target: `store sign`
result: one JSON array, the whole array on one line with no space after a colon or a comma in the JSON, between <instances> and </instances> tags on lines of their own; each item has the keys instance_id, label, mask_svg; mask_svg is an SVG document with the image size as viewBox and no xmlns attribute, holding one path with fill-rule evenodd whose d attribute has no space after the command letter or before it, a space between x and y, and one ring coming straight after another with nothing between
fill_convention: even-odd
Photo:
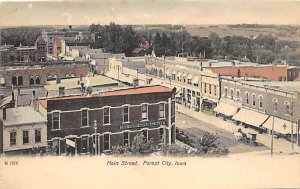
<instances>
[{"instance_id":1,"label":"store sign","mask_svg":"<svg viewBox=\"0 0 300 189\"><path fill-rule=\"evenodd\" d=\"M159 121L155 122L152 122L142 123L130 125L122 125L121 124L120 129L130 129L135 128L150 127L155 127L163 125L165 125L165 121Z\"/></svg>"}]
</instances>

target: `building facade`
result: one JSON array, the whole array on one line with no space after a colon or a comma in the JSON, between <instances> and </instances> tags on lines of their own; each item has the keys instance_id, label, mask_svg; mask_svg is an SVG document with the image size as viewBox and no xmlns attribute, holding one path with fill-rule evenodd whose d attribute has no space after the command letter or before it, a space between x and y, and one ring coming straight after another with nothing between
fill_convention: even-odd
<instances>
[{"instance_id":1,"label":"building facade","mask_svg":"<svg viewBox=\"0 0 300 189\"><path fill-rule=\"evenodd\" d=\"M39 112L35 111L32 107L20 107L16 108L2 108L2 115L0 125L1 129L0 130L1 134L0 153L7 155L21 155L37 153L41 150L45 150L47 143L47 122L46 118L42 116Z\"/></svg>"},{"instance_id":2,"label":"building facade","mask_svg":"<svg viewBox=\"0 0 300 189\"><path fill-rule=\"evenodd\" d=\"M109 153L114 146L130 146L134 137L138 134L143 134L146 141L151 141L155 144L164 143L175 143L175 106L174 95L175 91L161 86L151 86L147 87L131 88L105 92L97 94L76 96L67 96L55 98L39 99L39 111L47 118L48 122L47 128L48 134L48 143L54 148L58 155L66 153L69 154L92 154Z\"/></svg>"},{"instance_id":3,"label":"building facade","mask_svg":"<svg viewBox=\"0 0 300 189\"><path fill-rule=\"evenodd\" d=\"M0 69L1 85L8 87L14 86L21 87L40 86L45 85L48 79L58 78L86 76L89 72L89 68L88 61L84 62L73 62L75 61L67 62L68 61L62 62L57 63L52 62L40 64L34 64L21 66L21 65L14 66L14 65L9 66L5 66Z\"/></svg>"}]
</instances>

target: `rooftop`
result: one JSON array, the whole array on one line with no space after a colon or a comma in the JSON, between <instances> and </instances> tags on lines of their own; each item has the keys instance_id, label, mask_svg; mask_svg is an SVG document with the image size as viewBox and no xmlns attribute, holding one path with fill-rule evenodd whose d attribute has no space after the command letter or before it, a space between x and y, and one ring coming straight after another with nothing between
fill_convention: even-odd
<instances>
[{"instance_id":1,"label":"rooftop","mask_svg":"<svg viewBox=\"0 0 300 189\"><path fill-rule=\"evenodd\" d=\"M72 89L79 88L82 86L77 82L81 80L78 78L72 78L68 79L62 79L61 82L62 83L56 84L56 80L50 81L47 83L49 84L44 86L44 87L47 91L58 90L60 86L61 87L65 87L65 89ZM93 76L95 77L83 77L81 82L79 83L84 83L84 86L90 86L92 87L104 85L110 85L118 83L118 82L114 80L104 76L98 75Z\"/></svg>"},{"instance_id":2,"label":"rooftop","mask_svg":"<svg viewBox=\"0 0 300 189\"><path fill-rule=\"evenodd\" d=\"M172 89L158 85L154 86L145 86L134 88L121 89L112 91L104 92L100 95L103 96L114 96L133 95L142 94L159 93L172 92ZM99 94L92 94L90 95L80 95L66 96L49 98L41 99L39 101L40 104L46 108L47 108L47 101L56 100L61 100L76 99L80 99L93 98L100 97Z\"/></svg>"},{"instance_id":3,"label":"rooftop","mask_svg":"<svg viewBox=\"0 0 300 189\"><path fill-rule=\"evenodd\" d=\"M32 123L36 123L45 122L47 121L45 117L44 117L37 111L36 111L31 107L18 107L16 108L10 108L6 109L7 113L6 112L7 117L6 120L3 120L3 124L7 126L10 125L28 124Z\"/></svg>"}]
</instances>

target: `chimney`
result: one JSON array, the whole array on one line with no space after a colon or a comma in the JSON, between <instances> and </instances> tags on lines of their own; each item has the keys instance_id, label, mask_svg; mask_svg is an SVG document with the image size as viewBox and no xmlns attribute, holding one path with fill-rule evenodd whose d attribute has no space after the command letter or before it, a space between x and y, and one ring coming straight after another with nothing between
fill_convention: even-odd
<instances>
[{"instance_id":1,"label":"chimney","mask_svg":"<svg viewBox=\"0 0 300 189\"><path fill-rule=\"evenodd\" d=\"M61 78L58 78L57 76L56 80L56 84L62 83L61 82Z\"/></svg>"},{"instance_id":2,"label":"chimney","mask_svg":"<svg viewBox=\"0 0 300 189\"><path fill-rule=\"evenodd\" d=\"M139 86L139 81L136 77L134 80L133 78L133 87L135 88Z\"/></svg>"},{"instance_id":3,"label":"chimney","mask_svg":"<svg viewBox=\"0 0 300 189\"><path fill-rule=\"evenodd\" d=\"M3 120L6 120L6 109L5 105L2 109L3 113Z\"/></svg>"},{"instance_id":4,"label":"chimney","mask_svg":"<svg viewBox=\"0 0 300 189\"><path fill-rule=\"evenodd\" d=\"M37 101L35 97L36 97L36 93L33 89L32 94L32 99L31 103L34 110L36 111L37 109Z\"/></svg>"},{"instance_id":5,"label":"chimney","mask_svg":"<svg viewBox=\"0 0 300 189\"><path fill-rule=\"evenodd\" d=\"M33 89L32 94L32 100L35 100L36 98L35 99L36 95L36 93Z\"/></svg>"},{"instance_id":6,"label":"chimney","mask_svg":"<svg viewBox=\"0 0 300 189\"><path fill-rule=\"evenodd\" d=\"M234 68L235 66L235 62L233 60L232 65Z\"/></svg>"},{"instance_id":7,"label":"chimney","mask_svg":"<svg viewBox=\"0 0 300 189\"><path fill-rule=\"evenodd\" d=\"M65 94L65 87L59 87L59 96L64 96Z\"/></svg>"},{"instance_id":8,"label":"chimney","mask_svg":"<svg viewBox=\"0 0 300 189\"><path fill-rule=\"evenodd\" d=\"M72 25L69 25L69 30L72 30Z\"/></svg>"}]
</instances>

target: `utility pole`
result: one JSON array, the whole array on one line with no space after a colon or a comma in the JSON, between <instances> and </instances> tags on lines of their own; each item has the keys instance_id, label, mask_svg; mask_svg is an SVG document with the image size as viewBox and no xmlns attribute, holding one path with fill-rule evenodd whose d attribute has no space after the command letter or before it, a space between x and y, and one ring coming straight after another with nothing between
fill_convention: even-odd
<instances>
[{"instance_id":1,"label":"utility pole","mask_svg":"<svg viewBox=\"0 0 300 189\"><path fill-rule=\"evenodd\" d=\"M273 115L272 118L273 116L272 123L272 132L271 145L271 156L273 156L273 146L274 132L274 119L275 119Z\"/></svg>"},{"instance_id":2,"label":"utility pole","mask_svg":"<svg viewBox=\"0 0 300 189\"><path fill-rule=\"evenodd\" d=\"M291 104L291 110L290 114L291 120L291 137L292 151L294 151L294 143L293 142L294 138L293 134L294 136L293 129L293 109L295 104L293 101Z\"/></svg>"},{"instance_id":3,"label":"utility pole","mask_svg":"<svg viewBox=\"0 0 300 189\"><path fill-rule=\"evenodd\" d=\"M97 148L97 120L94 120L94 125L95 135L94 146L95 150L94 148L95 155L98 155Z\"/></svg>"}]
</instances>

